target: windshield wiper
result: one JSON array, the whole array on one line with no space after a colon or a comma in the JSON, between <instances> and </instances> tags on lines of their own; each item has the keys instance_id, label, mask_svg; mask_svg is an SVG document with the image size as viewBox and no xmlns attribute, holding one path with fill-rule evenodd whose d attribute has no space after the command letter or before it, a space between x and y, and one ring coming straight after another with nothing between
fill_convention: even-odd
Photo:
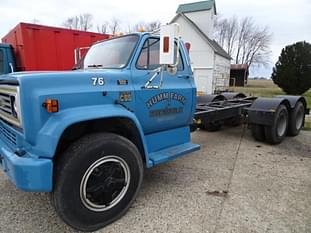
<instances>
[{"instance_id":1,"label":"windshield wiper","mask_svg":"<svg viewBox=\"0 0 311 233\"><path fill-rule=\"evenodd\" d=\"M91 64L93 65L88 65L88 68L96 68L101 67L104 65L98 64Z\"/></svg>"}]
</instances>

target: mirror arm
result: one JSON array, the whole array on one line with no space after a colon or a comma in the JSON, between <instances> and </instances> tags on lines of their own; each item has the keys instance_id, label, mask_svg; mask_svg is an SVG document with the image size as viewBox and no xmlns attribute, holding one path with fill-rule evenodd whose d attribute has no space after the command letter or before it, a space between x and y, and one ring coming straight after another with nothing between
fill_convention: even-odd
<instances>
[{"instance_id":1,"label":"mirror arm","mask_svg":"<svg viewBox=\"0 0 311 233\"><path fill-rule=\"evenodd\" d=\"M13 73L14 71L13 65L10 61L9 65L11 72L9 73Z\"/></svg>"},{"instance_id":2,"label":"mirror arm","mask_svg":"<svg viewBox=\"0 0 311 233\"><path fill-rule=\"evenodd\" d=\"M177 42L176 57L176 61L174 65L174 66L178 66L179 58L179 46L180 38L177 38Z\"/></svg>"},{"instance_id":3,"label":"mirror arm","mask_svg":"<svg viewBox=\"0 0 311 233\"><path fill-rule=\"evenodd\" d=\"M161 66L159 67L152 71L152 72L156 72L153 75L146 83L143 87L145 89L158 89L162 86L163 80L163 67ZM161 73L161 77L160 84L159 86L150 86L150 85L159 73Z\"/></svg>"},{"instance_id":4,"label":"mirror arm","mask_svg":"<svg viewBox=\"0 0 311 233\"><path fill-rule=\"evenodd\" d=\"M161 68L160 81L159 88L162 87L163 81L163 71L162 67L163 69L162 65Z\"/></svg>"}]
</instances>

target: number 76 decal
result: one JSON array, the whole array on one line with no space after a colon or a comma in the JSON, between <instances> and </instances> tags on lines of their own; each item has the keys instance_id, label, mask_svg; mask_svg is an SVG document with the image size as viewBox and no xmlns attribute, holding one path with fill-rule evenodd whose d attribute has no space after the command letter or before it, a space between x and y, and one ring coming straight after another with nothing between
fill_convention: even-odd
<instances>
[{"instance_id":1,"label":"number 76 decal","mask_svg":"<svg viewBox=\"0 0 311 233\"><path fill-rule=\"evenodd\" d=\"M103 86L105 83L104 78L100 77L93 77L91 78L92 80L93 86Z\"/></svg>"}]
</instances>

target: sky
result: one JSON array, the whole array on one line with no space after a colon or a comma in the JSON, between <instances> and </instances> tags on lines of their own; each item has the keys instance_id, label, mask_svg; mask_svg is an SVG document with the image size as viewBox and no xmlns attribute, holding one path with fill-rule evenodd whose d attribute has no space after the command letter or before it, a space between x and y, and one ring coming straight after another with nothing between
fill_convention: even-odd
<instances>
[{"instance_id":1,"label":"sky","mask_svg":"<svg viewBox=\"0 0 311 233\"><path fill-rule=\"evenodd\" d=\"M29 0L25 1L11 0L0 0L1 7L0 12L1 17L0 22L0 39L4 36L20 22L34 22L34 19L41 24L53 26L61 26L67 17L85 13L89 13L93 15L93 31L96 31L96 25L100 25L102 22L111 20L114 17L120 19L125 32L129 25L133 25L142 21L148 22L154 20L159 20L163 23L168 23L175 15L176 10L179 4L193 2L197 0L160 0L154 1L130 0L116 0L112 1L98 0ZM256 24L263 27L268 26L273 35L271 46L271 62L270 67L254 69L251 72L251 76L258 76L269 77L271 73L272 67L276 62L283 47L296 42L305 40L311 43L311 0L262 0L258 1L250 0L216 0L217 13L224 17L228 18L232 16L243 17L249 16L253 17Z\"/></svg>"}]
</instances>

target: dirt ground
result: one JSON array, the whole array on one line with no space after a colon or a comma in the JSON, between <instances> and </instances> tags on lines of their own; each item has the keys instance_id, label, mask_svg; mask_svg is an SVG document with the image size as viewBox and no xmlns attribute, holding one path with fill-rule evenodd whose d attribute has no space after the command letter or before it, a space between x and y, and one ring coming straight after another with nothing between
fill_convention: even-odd
<instances>
[{"instance_id":1,"label":"dirt ground","mask_svg":"<svg viewBox=\"0 0 311 233\"><path fill-rule=\"evenodd\" d=\"M299 136L292 138L287 138L281 145L273 146L256 142L252 138L249 131L243 127L236 127L212 133L198 131L192 134L193 142L201 144L201 150L145 172L143 187L137 199L126 215L116 222L99 231L103 233L114 232L188 232L195 232L216 233L227 232L246 233L251 232L270 233L285 233L289 232L306 233L311 232L311 131L303 131ZM0 171L0 232L72 232L73 230L65 225L56 215L49 203L48 195L43 193L25 193L16 189Z\"/></svg>"}]
</instances>

